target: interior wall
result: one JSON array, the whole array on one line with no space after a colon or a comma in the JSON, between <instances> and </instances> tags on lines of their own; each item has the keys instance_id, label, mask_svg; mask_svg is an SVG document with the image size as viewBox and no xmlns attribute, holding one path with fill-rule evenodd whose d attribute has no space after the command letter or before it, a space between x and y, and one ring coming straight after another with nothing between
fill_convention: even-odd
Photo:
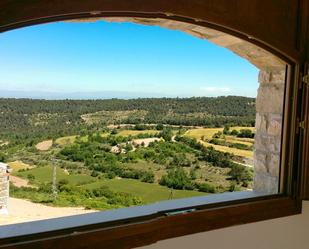
<instances>
[{"instance_id":1,"label":"interior wall","mask_svg":"<svg viewBox=\"0 0 309 249\"><path fill-rule=\"evenodd\" d=\"M139 248L142 249L235 249L305 249L309 249L309 201L303 202L303 213L299 215L265 221L243 225L202 233L161 241L152 245Z\"/></svg>"}]
</instances>

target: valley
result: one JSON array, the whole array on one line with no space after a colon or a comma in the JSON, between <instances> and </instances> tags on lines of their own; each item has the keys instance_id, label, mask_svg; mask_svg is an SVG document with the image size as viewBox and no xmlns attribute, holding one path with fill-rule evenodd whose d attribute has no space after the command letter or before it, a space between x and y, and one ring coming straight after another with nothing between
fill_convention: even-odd
<instances>
[{"instance_id":1,"label":"valley","mask_svg":"<svg viewBox=\"0 0 309 249\"><path fill-rule=\"evenodd\" d=\"M233 97L177 99L95 100L77 100L56 101L16 99L0 99L0 110L1 122L0 140L7 142L0 147L0 161L8 163L13 170L10 195L15 198L24 199L50 206L65 207L82 207L87 209L104 210L152 203L160 201L234 191L248 190L252 188L253 172L252 166L255 128L251 127L255 121L255 100L251 98ZM56 186L52 186L54 172L56 172Z\"/></svg>"}]
</instances>

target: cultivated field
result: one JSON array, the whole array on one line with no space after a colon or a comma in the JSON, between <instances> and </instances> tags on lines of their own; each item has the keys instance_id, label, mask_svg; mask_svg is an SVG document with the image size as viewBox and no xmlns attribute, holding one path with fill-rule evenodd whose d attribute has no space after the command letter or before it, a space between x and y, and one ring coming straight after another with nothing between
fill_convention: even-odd
<instances>
[{"instance_id":1,"label":"cultivated field","mask_svg":"<svg viewBox=\"0 0 309 249\"><path fill-rule=\"evenodd\" d=\"M154 130L122 130L118 133L116 134L119 136L131 136L129 135L133 136L143 134L149 134L153 135L158 133L158 131Z\"/></svg>"},{"instance_id":2,"label":"cultivated field","mask_svg":"<svg viewBox=\"0 0 309 249\"><path fill-rule=\"evenodd\" d=\"M34 166L32 165L27 164L22 162L23 161L15 161L13 162L9 162L8 165L9 165L12 170L13 168L13 172L16 172L20 170L26 170L34 168Z\"/></svg>"},{"instance_id":3,"label":"cultivated field","mask_svg":"<svg viewBox=\"0 0 309 249\"><path fill-rule=\"evenodd\" d=\"M33 175L34 177L33 183L47 183L52 182L53 169L52 166L46 166L44 167L40 167L34 168L30 170L19 172L13 173L13 175L15 175L19 177L26 178L29 176L27 175ZM71 184L73 184L80 185L89 183L94 181L96 180L92 177L88 175L78 174L73 174L69 175L62 169L58 167L57 168L57 180L58 182L64 179L68 180Z\"/></svg>"},{"instance_id":4,"label":"cultivated field","mask_svg":"<svg viewBox=\"0 0 309 249\"><path fill-rule=\"evenodd\" d=\"M45 151L49 150L52 146L53 144L53 140L47 140L43 141L39 143L35 146L36 148L37 149L41 151Z\"/></svg>"},{"instance_id":5,"label":"cultivated field","mask_svg":"<svg viewBox=\"0 0 309 249\"><path fill-rule=\"evenodd\" d=\"M253 151L244 150L235 148L231 148L226 146L212 144L205 141L203 140L208 140L212 139L215 134L219 132L223 132L223 128L199 128L195 129L191 129L186 132L185 135L186 136L197 139L199 141L204 145L207 147L211 146L218 150L218 151L231 153L237 156L249 158L253 158ZM245 145L252 146L254 143L254 139L248 138L240 138L232 136L226 136L225 139L227 142L244 144ZM256 132L254 127L231 127L230 130L235 130L239 131L243 129L248 129L252 131L252 132Z\"/></svg>"}]
</instances>

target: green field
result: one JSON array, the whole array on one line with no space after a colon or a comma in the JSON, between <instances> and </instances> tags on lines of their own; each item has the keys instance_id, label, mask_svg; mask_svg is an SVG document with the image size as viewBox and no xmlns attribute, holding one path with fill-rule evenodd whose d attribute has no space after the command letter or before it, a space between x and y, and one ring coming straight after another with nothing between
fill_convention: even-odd
<instances>
[{"instance_id":1,"label":"green field","mask_svg":"<svg viewBox=\"0 0 309 249\"><path fill-rule=\"evenodd\" d=\"M55 140L55 144L62 146L69 145L74 143L78 137L79 136L74 135L72 136L61 137ZM81 140L85 142L89 141L88 140L88 136L83 136L79 138L81 139Z\"/></svg>"},{"instance_id":2,"label":"green field","mask_svg":"<svg viewBox=\"0 0 309 249\"><path fill-rule=\"evenodd\" d=\"M26 178L30 174L34 176L35 177L34 182L37 183L47 183L52 182L53 168L50 166L46 166L44 167L40 167L28 170L23 172L17 172L12 174L19 177ZM65 179L69 181L69 183L76 185L80 185L89 183L94 181L96 179L88 175L78 174L74 174L70 175L66 174L64 170L60 168L57 168L57 180L58 182L63 179Z\"/></svg>"},{"instance_id":3,"label":"green field","mask_svg":"<svg viewBox=\"0 0 309 249\"><path fill-rule=\"evenodd\" d=\"M65 171L57 167L57 182L63 179L67 179L69 183L74 185L78 185L82 188L89 189L94 189L103 186L109 187L112 191L128 193L138 197L142 198L143 202L147 203L151 203L164 200L168 200L171 196L171 192L169 188L155 184L144 183L137 180L129 179L106 179L102 180L86 175L77 174L73 175L69 175L64 172ZM38 184L45 183L50 183L52 180L52 176L53 170L51 166L42 167L36 168L22 172L17 172L13 174L16 176L21 177L26 179L29 174L33 175L35 178L34 183ZM206 193L196 191L180 190L173 190L173 199L190 197L206 195Z\"/></svg>"},{"instance_id":4,"label":"green field","mask_svg":"<svg viewBox=\"0 0 309 249\"><path fill-rule=\"evenodd\" d=\"M78 136L68 136L64 137L61 137L55 140L55 144L62 146L64 145L68 145L74 143L77 137Z\"/></svg>"},{"instance_id":5,"label":"green field","mask_svg":"<svg viewBox=\"0 0 309 249\"><path fill-rule=\"evenodd\" d=\"M101 186L107 186L113 191L129 193L142 198L145 203L151 203L169 199L171 192L169 188L155 184L144 183L137 180L129 179L114 179L110 180L102 180L82 186L85 188L91 189L100 187ZM194 196L204 196L208 194L202 193L197 191L179 190L173 190L173 199L193 197Z\"/></svg>"},{"instance_id":6,"label":"green field","mask_svg":"<svg viewBox=\"0 0 309 249\"><path fill-rule=\"evenodd\" d=\"M77 135L75 135L71 136L61 137L55 140L55 144L62 146L69 145L75 143L75 142L78 137ZM81 141L86 142L88 141L88 136L81 136L80 139ZM108 132L104 133L99 134L103 137L107 137L110 133L106 133Z\"/></svg>"}]
</instances>

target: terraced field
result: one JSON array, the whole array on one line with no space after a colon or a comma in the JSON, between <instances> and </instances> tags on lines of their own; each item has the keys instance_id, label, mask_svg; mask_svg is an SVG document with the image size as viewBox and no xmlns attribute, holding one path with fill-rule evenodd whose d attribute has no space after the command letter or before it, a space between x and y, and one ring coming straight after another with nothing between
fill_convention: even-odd
<instances>
[{"instance_id":1,"label":"terraced field","mask_svg":"<svg viewBox=\"0 0 309 249\"><path fill-rule=\"evenodd\" d=\"M156 130L124 130L120 131L117 135L118 136L129 136L129 135L133 136L141 134L149 134L153 135L158 133L158 131Z\"/></svg>"},{"instance_id":2,"label":"terraced field","mask_svg":"<svg viewBox=\"0 0 309 249\"><path fill-rule=\"evenodd\" d=\"M214 149L222 152L226 152L231 153L237 156L249 158L253 158L253 151L243 150L235 148L225 147L227 146L216 145L202 141L201 139L200 142L207 147L211 147L210 146L214 147Z\"/></svg>"},{"instance_id":3,"label":"terraced field","mask_svg":"<svg viewBox=\"0 0 309 249\"><path fill-rule=\"evenodd\" d=\"M208 140L212 139L214 135L218 132L223 132L223 128L198 128L196 129L191 129L186 132L185 135L186 136L197 139L198 140L204 145L207 147L211 146L215 148L217 150L223 152L227 152L232 153L237 156L249 158L253 158L253 151L244 150L235 148L231 148L226 146L212 144L202 140ZM254 139L248 138L240 138L232 136L226 136L225 139L227 142L244 144L245 145L252 146L254 143ZM231 127L230 130L235 130L239 131L243 129L249 129L253 132L255 132L255 128L253 127Z\"/></svg>"},{"instance_id":4,"label":"terraced field","mask_svg":"<svg viewBox=\"0 0 309 249\"><path fill-rule=\"evenodd\" d=\"M24 163L21 161L16 161L12 162L9 162L8 165L9 165L12 170L13 168L13 172L16 172L20 170L25 170L34 168L34 166Z\"/></svg>"}]
</instances>

